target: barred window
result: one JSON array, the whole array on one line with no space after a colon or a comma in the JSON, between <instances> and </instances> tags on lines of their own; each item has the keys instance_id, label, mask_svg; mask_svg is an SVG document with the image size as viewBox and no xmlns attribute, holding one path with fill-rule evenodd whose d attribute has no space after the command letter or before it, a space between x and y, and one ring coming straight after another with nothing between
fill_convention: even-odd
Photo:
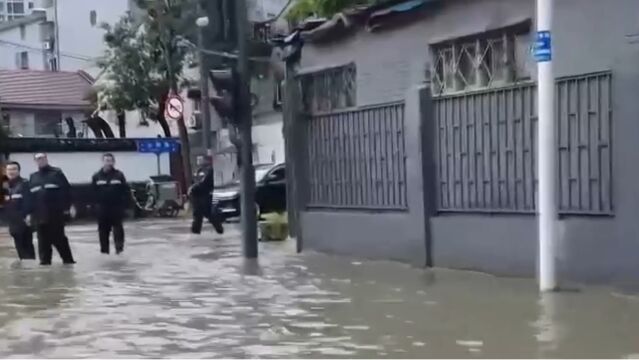
<instances>
[{"instance_id":1,"label":"barred window","mask_svg":"<svg viewBox=\"0 0 639 360\"><path fill-rule=\"evenodd\" d=\"M309 113L329 112L335 110L353 107L356 105L356 65L352 63L347 65L328 69L302 75L301 79L303 102L305 111Z\"/></svg>"},{"instance_id":2,"label":"barred window","mask_svg":"<svg viewBox=\"0 0 639 360\"><path fill-rule=\"evenodd\" d=\"M313 115L309 116L305 143L307 155L308 170L307 172L309 188L307 202L308 208L333 208L371 210L407 210L408 204L406 180L405 109L404 102L395 102Z\"/></svg>"},{"instance_id":3,"label":"barred window","mask_svg":"<svg viewBox=\"0 0 639 360\"><path fill-rule=\"evenodd\" d=\"M526 64L527 58L526 53L530 43L529 38L529 28L523 28L519 26L444 42L432 45L431 49L433 58L431 73L434 93L447 93L494 87L506 85L531 77Z\"/></svg>"}]
</instances>

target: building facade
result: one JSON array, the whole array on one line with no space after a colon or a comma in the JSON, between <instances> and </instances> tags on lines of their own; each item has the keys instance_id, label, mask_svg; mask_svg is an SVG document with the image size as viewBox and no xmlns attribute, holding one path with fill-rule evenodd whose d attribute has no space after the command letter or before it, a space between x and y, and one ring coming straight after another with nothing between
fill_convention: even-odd
<instances>
[{"instance_id":1,"label":"building facade","mask_svg":"<svg viewBox=\"0 0 639 360\"><path fill-rule=\"evenodd\" d=\"M536 99L536 66L530 51L535 35L535 0L430 1L414 0L345 14L353 21L331 20L303 34L306 38L297 74L302 88L298 136L304 136L302 169L295 179L302 183L300 225L304 247L371 257L396 259L416 264L486 271L500 274L534 276L537 262ZM563 279L612 282L639 281L639 264L632 255L639 249L639 223L634 219L639 210L639 188L636 184L632 150L639 125L634 119L639 105L633 98L639 87L639 57L637 5L633 0L564 0L554 2L553 56L557 81L556 111L559 220L558 268Z\"/></svg>"},{"instance_id":2,"label":"building facade","mask_svg":"<svg viewBox=\"0 0 639 360\"><path fill-rule=\"evenodd\" d=\"M0 0L0 21L8 21L18 19L30 14L36 3L32 0Z\"/></svg>"},{"instance_id":3,"label":"building facade","mask_svg":"<svg viewBox=\"0 0 639 360\"><path fill-rule=\"evenodd\" d=\"M39 0L35 1L24 1L26 12L19 14L5 15L6 21L0 21L0 69L22 69L56 71L84 71L95 77L100 73L96 63L97 58L103 54L105 47L103 41L104 31L99 25L103 23L115 24L127 11L132 9L131 0L93 1L78 0ZM5 0L5 10L13 0ZM16 9L14 4L10 9ZM0 17L2 13L0 4Z\"/></svg>"},{"instance_id":4,"label":"building facade","mask_svg":"<svg viewBox=\"0 0 639 360\"><path fill-rule=\"evenodd\" d=\"M2 126L6 127L10 136L15 137L40 137L44 138L57 137L92 137L85 121L92 110L92 104L85 99L85 95L91 88L93 79L85 73L61 72L49 72L26 70L0 70L0 107L2 111Z\"/></svg>"}]
</instances>

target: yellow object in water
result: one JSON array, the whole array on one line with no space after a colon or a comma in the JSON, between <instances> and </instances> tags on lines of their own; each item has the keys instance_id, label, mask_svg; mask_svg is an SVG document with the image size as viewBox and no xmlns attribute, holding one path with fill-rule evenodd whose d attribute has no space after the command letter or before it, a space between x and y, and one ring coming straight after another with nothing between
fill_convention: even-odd
<instances>
[{"instance_id":1,"label":"yellow object in water","mask_svg":"<svg viewBox=\"0 0 639 360\"><path fill-rule=\"evenodd\" d=\"M264 221L259 222L259 226L261 234L261 241L283 241L287 239L288 235L288 219L286 213L270 213L262 215Z\"/></svg>"}]
</instances>

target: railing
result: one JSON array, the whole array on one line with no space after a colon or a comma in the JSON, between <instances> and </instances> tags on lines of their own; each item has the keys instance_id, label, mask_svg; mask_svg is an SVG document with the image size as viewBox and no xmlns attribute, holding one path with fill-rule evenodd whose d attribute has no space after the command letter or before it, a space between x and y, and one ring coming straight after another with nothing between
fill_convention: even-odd
<instances>
[{"instance_id":1,"label":"railing","mask_svg":"<svg viewBox=\"0 0 639 360\"><path fill-rule=\"evenodd\" d=\"M536 86L531 83L511 87L435 98L434 105L437 134L436 150L438 178L438 209L443 212L533 212L536 207L537 186L536 167L537 121ZM613 214L612 185L612 115L611 72L603 72L559 79L556 86L557 164L559 208L565 214L608 215Z\"/></svg>"},{"instance_id":2,"label":"railing","mask_svg":"<svg viewBox=\"0 0 639 360\"><path fill-rule=\"evenodd\" d=\"M314 208L372 209L381 210L403 210L407 208L406 177L406 158L404 124L404 103L390 103L370 107L353 109L323 114L312 115L307 128L309 190L307 207Z\"/></svg>"}]
</instances>

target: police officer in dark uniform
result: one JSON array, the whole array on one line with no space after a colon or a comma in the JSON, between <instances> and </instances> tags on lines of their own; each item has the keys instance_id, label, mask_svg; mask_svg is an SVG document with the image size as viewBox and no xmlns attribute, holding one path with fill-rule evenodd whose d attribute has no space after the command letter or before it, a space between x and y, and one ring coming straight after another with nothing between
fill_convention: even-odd
<instances>
[{"instance_id":1,"label":"police officer in dark uniform","mask_svg":"<svg viewBox=\"0 0 639 360\"><path fill-rule=\"evenodd\" d=\"M34 157L39 170L32 174L29 181L30 191L29 207L32 222L35 226L38 238L38 250L41 265L51 265L52 255L52 247L56 248L64 264L75 264L68 239L65 234L65 224L68 212L71 205L71 190L69 182L63 172L58 168L49 165L47 155L43 153L37 153Z\"/></svg>"},{"instance_id":2,"label":"police officer in dark uniform","mask_svg":"<svg viewBox=\"0 0 639 360\"><path fill-rule=\"evenodd\" d=\"M21 165L16 162L10 162L6 164L7 184L7 188L4 196L5 202L5 209L9 226L10 233L14 240L16 250L20 260L35 260L36 256L33 241L33 236L31 227L27 224L28 212L28 198L30 191L28 182L20 176Z\"/></svg>"},{"instance_id":3,"label":"police officer in dark uniform","mask_svg":"<svg viewBox=\"0 0 639 360\"><path fill-rule=\"evenodd\" d=\"M112 229L116 253L119 254L124 250L124 244L125 238L123 226L123 221L130 198L130 190L123 173L115 168L115 159L112 154L108 153L103 155L103 167L92 176L92 184L95 196L98 224L98 228L101 254L109 254L110 250L109 236Z\"/></svg>"},{"instance_id":4,"label":"police officer in dark uniform","mask_svg":"<svg viewBox=\"0 0 639 360\"><path fill-rule=\"evenodd\" d=\"M193 219L191 228L191 232L195 234L200 234L204 217L207 218L214 227L217 233L222 234L224 231L221 220L212 204L212 192L214 188L214 174L213 167L206 162L203 157L198 157L198 164L200 166L196 172L195 180L195 184L189 189L189 193L193 209Z\"/></svg>"}]
</instances>

